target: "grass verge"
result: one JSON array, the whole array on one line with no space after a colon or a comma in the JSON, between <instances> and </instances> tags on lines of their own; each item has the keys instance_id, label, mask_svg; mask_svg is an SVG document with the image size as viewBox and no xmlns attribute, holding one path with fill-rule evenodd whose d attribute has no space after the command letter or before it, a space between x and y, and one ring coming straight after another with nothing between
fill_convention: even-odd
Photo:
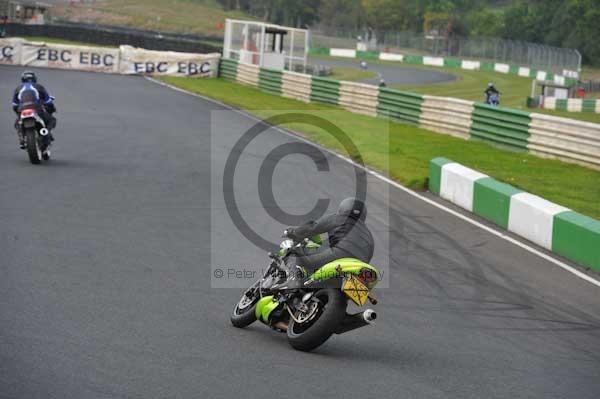
<instances>
[{"instance_id":1,"label":"grass verge","mask_svg":"<svg viewBox=\"0 0 600 399\"><path fill-rule=\"evenodd\" d=\"M576 165L540 158L527 154L504 151L484 143L463 140L449 136L435 133L411 126L387 121L383 119L354 114L335 107L313 103L309 104L268 94L253 88L218 79L199 79L164 77L163 81L186 90L210 97L236 107L246 110L259 117L268 117L279 111L327 111L337 113L335 122L353 141L359 150L366 164L380 170L404 185L419 190L425 190L429 161L434 157L443 156L490 175L495 178L587 215L600 219L600 172ZM339 143L327 133L306 125L289 127L313 141L344 153ZM389 130L389 144L380 136Z\"/></svg>"}]
</instances>

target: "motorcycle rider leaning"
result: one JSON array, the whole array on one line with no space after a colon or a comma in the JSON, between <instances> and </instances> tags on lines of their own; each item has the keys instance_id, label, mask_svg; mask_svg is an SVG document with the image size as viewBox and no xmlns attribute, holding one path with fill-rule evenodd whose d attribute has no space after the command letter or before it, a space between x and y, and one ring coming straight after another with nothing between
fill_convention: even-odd
<instances>
[{"instance_id":1,"label":"motorcycle rider leaning","mask_svg":"<svg viewBox=\"0 0 600 399\"><path fill-rule=\"evenodd\" d=\"M290 238L299 241L306 238L310 238L327 232L329 245L323 245L318 248L300 248L296 254L294 261L299 265L311 272L332 261L342 258L355 258L369 264L374 251L374 241L371 233L365 223L367 212L366 206L362 201L355 198L346 198L340 203L337 213L324 216L316 221L311 221L301 226L287 229L285 234Z\"/></svg>"},{"instance_id":2,"label":"motorcycle rider leaning","mask_svg":"<svg viewBox=\"0 0 600 399\"><path fill-rule=\"evenodd\" d=\"M343 258L354 258L366 263L371 261L374 251L374 238L365 223L367 208L363 201L351 197L343 200L340 204L335 214L326 215L315 221L311 221L301 226L288 228L283 235L298 241L326 233L328 236L328 245L324 244L317 248L310 248L304 247L296 249L295 256L290 257L288 264L292 277L283 285L289 286L300 283L301 279L297 279L297 266L304 268L306 272L310 273L330 262ZM275 324L274 328L281 331L287 330L287 323L282 321Z\"/></svg>"},{"instance_id":3,"label":"motorcycle rider leaning","mask_svg":"<svg viewBox=\"0 0 600 399\"><path fill-rule=\"evenodd\" d=\"M49 132L56 127L56 118L51 115L56 112L56 108L53 102L53 97L50 96L45 87L38 83L35 73L26 70L21 77L21 83L14 91L12 103L13 110L17 115L17 123L19 114L23 109L30 108L35 108L39 115L43 120ZM25 149L24 137L19 132L20 148ZM51 132L49 135L51 141L55 140Z\"/></svg>"}]
</instances>

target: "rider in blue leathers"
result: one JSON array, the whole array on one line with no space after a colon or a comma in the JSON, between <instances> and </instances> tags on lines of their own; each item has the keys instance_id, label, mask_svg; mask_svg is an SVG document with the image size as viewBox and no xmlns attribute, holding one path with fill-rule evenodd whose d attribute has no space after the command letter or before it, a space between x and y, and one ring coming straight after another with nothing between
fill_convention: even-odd
<instances>
[{"instance_id":1,"label":"rider in blue leathers","mask_svg":"<svg viewBox=\"0 0 600 399\"><path fill-rule=\"evenodd\" d=\"M52 98L43 85L37 83L37 77L33 72L27 71L21 75L21 84L14 91L12 103L13 110L18 116L22 109L31 108L35 108L39 116L43 119L47 129L50 131L56 127L56 118L51 115L57 111ZM25 146L23 137L20 137L20 146L23 150ZM50 140L54 139L50 132Z\"/></svg>"}]
</instances>

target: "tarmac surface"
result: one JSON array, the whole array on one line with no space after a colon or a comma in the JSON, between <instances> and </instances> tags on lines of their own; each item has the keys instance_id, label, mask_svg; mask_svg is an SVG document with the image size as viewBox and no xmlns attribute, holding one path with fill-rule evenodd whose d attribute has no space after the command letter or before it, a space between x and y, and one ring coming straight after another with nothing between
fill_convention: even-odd
<instances>
[{"instance_id":1,"label":"tarmac surface","mask_svg":"<svg viewBox=\"0 0 600 399\"><path fill-rule=\"evenodd\" d=\"M216 286L243 286L252 281L229 272L268 264L265 251L252 244L234 226L224 199L233 193L223 189L223 170L237 140L256 122L240 113L226 112L223 106L160 86L143 78L39 69L40 80L56 96L59 122L52 161L40 166L31 165L17 144L9 98L22 69L0 66L0 89L5 94L0 113L3 128L0 144L0 398L156 398L261 397L488 398L563 398L596 399L600 396L600 289L523 249L370 176L367 187L368 221L377 241L374 264L386 272L380 289L376 289L378 323L331 339L313 353L296 352L288 345L286 336L257 323L243 330L230 326L229 315L243 290ZM273 193L278 205L291 214L302 214L313 207L317 198L331 198L331 205L354 192L355 168L335 156L326 155L329 171L319 171L306 154L283 157L274 169ZM246 147L236 172L233 191L241 214L252 228L276 244L285 226L266 214L275 204L260 205L257 180L261 165L277 162L270 150L299 140L269 128ZM222 269L228 281L214 277Z\"/></svg>"},{"instance_id":2,"label":"tarmac surface","mask_svg":"<svg viewBox=\"0 0 600 399\"><path fill-rule=\"evenodd\" d=\"M399 63L399 66L387 64L382 64L372 63L367 60L367 69L375 73L375 77L363 80L361 82L373 84L379 84L382 77L388 85L421 85L443 83L456 80L456 76L448 73L431 70L412 68L409 66L405 66ZM336 58L332 59L320 58L311 58L309 62L315 65L321 65L333 67L348 67L360 69L360 59L348 59L348 60Z\"/></svg>"}]
</instances>

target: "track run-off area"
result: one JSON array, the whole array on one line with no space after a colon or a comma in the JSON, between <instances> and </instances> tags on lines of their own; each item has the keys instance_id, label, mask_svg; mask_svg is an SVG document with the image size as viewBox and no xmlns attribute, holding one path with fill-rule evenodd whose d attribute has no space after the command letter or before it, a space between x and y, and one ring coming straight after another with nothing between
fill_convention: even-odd
<instances>
[{"instance_id":1,"label":"track run-off area","mask_svg":"<svg viewBox=\"0 0 600 399\"><path fill-rule=\"evenodd\" d=\"M52 161L42 166L30 165L24 152L18 149L10 98L22 68L0 67L0 87L5 99L1 108L0 167L0 398L111 398L272 397L493 398L563 398L594 399L600 397L600 288L532 253L372 176L368 179L368 221L378 244L373 264L387 260L385 287L376 290L378 319L375 325L334 337L312 354L293 351L285 336L256 323L243 331L230 326L229 316L242 291L238 288L215 288L211 275L216 262L220 265L267 265L266 253L245 239L232 223L223 200L222 178L226 160L240 136L257 123L253 119L234 111L221 118L222 105L166 88L144 78L36 69L41 81L57 99L58 125ZM298 155L278 161L273 177L275 198L282 208L300 215L313 207L316 198L331 198L333 210L337 201L353 194L354 166L335 156L328 155L329 172L316 172L315 164ZM277 243L283 227L266 215L256 195L258 170L273 148L297 139L270 128L259 137L236 172L237 204L255 230Z\"/></svg>"}]
</instances>

